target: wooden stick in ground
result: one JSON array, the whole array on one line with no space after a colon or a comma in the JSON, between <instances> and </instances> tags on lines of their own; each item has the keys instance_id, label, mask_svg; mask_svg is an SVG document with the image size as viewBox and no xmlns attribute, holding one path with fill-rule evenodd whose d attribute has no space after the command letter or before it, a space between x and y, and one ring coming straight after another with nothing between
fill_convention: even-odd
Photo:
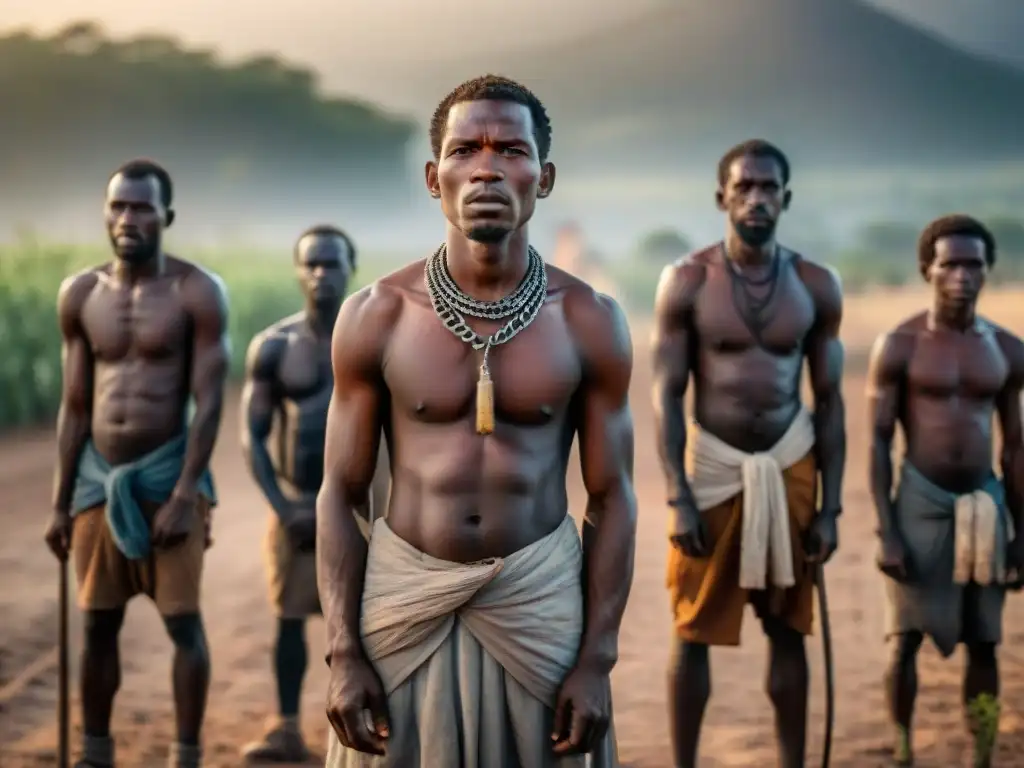
<instances>
[{"instance_id":1,"label":"wooden stick in ground","mask_svg":"<svg viewBox=\"0 0 1024 768\"><path fill-rule=\"evenodd\" d=\"M58 768L70 768L69 676L69 636L68 575L67 558L60 560L59 604L58 655L59 678L58 683Z\"/></svg>"},{"instance_id":2,"label":"wooden stick in ground","mask_svg":"<svg viewBox=\"0 0 1024 768\"><path fill-rule=\"evenodd\" d=\"M834 663L824 567L822 563L818 563L815 571L819 604L820 624L824 662L826 700L825 727L821 766L829 768L834 725L834 707L835 699L834 676Z\"/></svg>"}]
</instances>

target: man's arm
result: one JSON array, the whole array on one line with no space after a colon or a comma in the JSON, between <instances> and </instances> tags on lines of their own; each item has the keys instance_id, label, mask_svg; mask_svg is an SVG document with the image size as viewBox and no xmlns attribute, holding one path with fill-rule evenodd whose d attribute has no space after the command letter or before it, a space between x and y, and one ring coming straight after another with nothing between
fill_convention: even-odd
<instances>
[{"instance_id":1,"label":"man's arm","mask_svg":"<svg viewBox=\"0 0 1024 768\"><path fill-rule=\"evenodd\" d=\"M816 306L816 322L807 340L806 353L814 402L815 453L821 481L822 514L835 517L840 514L842 507L842 488L846 459L845 409L841 388L844 359L844 349L839 337L843 308L841 288L838 278L831 270L810 264L814 270L805 277Z\"/></svg>"},{"instance_id":2,"label":"man's arm","mask_svg":"<svg viewBox=\"0 0 1024 768\"><path fill-rule=\"evenodd\" d=\"M81 323L82 306L97 283L96 273L86 272L69 277L61 284L57 299L58 320L62 341L62 394L57 419L56 431L57 455L52 502L54 511L66 515L70 510L80 456L90 436L93 398L94 360L90 346Z\"/></svg>"},{"instance_id":3,"label":"man's arm","mask_svg":"<svg viewBox=\"0 0 1024 768\"><path fill-rule=\"evenodd\" d=\"M903 394L907 339L905 334L898 331L878 337L875 343L870 358L868 374L868 417L872 432L869 466L871 494L876 511L879 537L884 540L894 534L892 491L893 487L892 444L899 415L900 401Z\"/></svg>"},{"instance_id":4,"label":"man's arm","mask_svg":"<svg viewBox=\"0 0 1024 768\"><path fill-rule=\"evenodd\" d=\"M292 507L280 489L277 477L266 442L272 430L274 413L278 405L277 373L286 339L274 333L258 334L250 344L246 359L245 383L242 394L242 409L243 421L241 439L242 448L250 471L267 500L283 524L287 522Z\"/></svg>"},{"instance_id":5,"label":"man's arm","mask_svg":"<svg viewBox=\"0 0 1024 768\"><path fill-rule=\"evenodd\" d=\"M1010 369L1007 381L996 402L1001 435L1001 467L1006 493L1007 505L1018 537L1024 536L1024 436L1022 428L1021 392L1024 387L1024 342L1001 330L999 339Z\"/></svg>"},{"instance_id":6,"label":"man's arm","mask_svg":"<svg viewBox=\"0 0 1024 768\"><path fill-rule=\"evenodd\" d=\"M352 513L367 505L376 466L387 396L382 374L383 356L388 336L400 310L401 300L378 283L349 296L340 310L332 336L332 363L334 374L334 387L327 415L323 481L317 500L317 578L328 636L327 661L364 658L359 625L367 546Z\"/></svg>"},{"instance_id":7,"label":"man's arm","mask_svg":"<svg viewBox=\"0 0 1024 768\"><path fill-rule=\"evenodd\" d=\"M667 483L670 503L696 508L685 473L686 426L683 400L686 393L691 372L691 359L696 341L693 334L693 307L705 277L705 267L690 261L685 261L664 268L656 292L654 315L654 330L652 342L653 360L653 405L658 434L657 442L660 460Z\"/></svg>"},{"instance_id":8,"label":"man's arm","mask_svg":"<svg viewBox=\"0 0 1024 768\"><path fill-rule=\"evenodd\" d=\"M198 268L183 281L182 297L192 322L191 376L191 394L195 404L195 409L190 425L182 472L172 495L179 498L192 499L196 496L200 479L208 467L218 435L221 419L225 385L230 361L230 345L227 333L228 317L228 306L225 288L219 278Z\"/></svg>"},{"instance_id":9,"label":"man's arm","mask_svg":"<svg viewBox=\"0 0 1024 768\"><path fill-rule=\"evenodd\" d=\"M627 323L617 304L610 298L591 294L568 309L582 357L584 374L578 402L577 425L582 476L588 498L583 535L585 597L584 602L585 623L578 664L608 673L618 659L618 636L633 577L636 524L636 501L633 484L634 434L629 402L629 387L632 369L632 347Z\"/></svg>"}]
</instances>

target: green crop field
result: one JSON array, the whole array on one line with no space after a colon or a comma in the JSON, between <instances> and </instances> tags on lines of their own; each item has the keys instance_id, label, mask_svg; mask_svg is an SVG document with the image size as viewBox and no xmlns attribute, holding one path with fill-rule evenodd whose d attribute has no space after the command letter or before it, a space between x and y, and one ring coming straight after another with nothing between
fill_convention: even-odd
<instances>
[{"instance_id":1,"label":"green crop field","mask_svg":"<svg viewBox=\"0 0 1024 768\"><path fill-rule=\"evenodd\" d=\"M60 393L60 340L54 300L63 277L81 269L109 260L109 249L100 247L63 246L26 241L13 246L0 246L0 430L27 424L45 422L55 415ZM269 324L301 307L301 300L288 253L269 254L242 250L187 253L187 257L219 275L227 286L230 305L229 327L232 347L232 376L240 376L246 347L253 336ZM397 254L369 254L359 256L362 267L353 289L403 262Z\"/></svg>"}]
</instances>

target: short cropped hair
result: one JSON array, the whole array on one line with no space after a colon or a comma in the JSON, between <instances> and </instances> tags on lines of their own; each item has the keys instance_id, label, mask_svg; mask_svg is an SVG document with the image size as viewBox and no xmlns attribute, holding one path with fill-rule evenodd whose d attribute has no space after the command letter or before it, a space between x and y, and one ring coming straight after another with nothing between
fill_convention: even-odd
<instances>
[{"instance_id":1,"label":"short cropped hair","mask_svg":"<svg viewBox=\"0 0 1024 768\"><path fill-rule=\"evenodd\" d=\"M724 186L728 180L731 167L734 161L743 157L750 157L771 158L778 164L782 177L783 185L789 185L791 170L789 160L783 152L775 145L763 139L750 139L734 146L727 151L721 158L718 165L718 181L720 186Z\"/></svg>"},{"instance_id":2,"label":"short cropped hair","mask_svg":"<svg viewBox=\"0 0 1024 768\"><path fill-rule=\"evenodd\" d=\"M299 244L304 238L309 236L318 237L333 237L341 240L346 244L349 254L350 266L355 271L357 264L356 249L354 243L347 233L335 226L327 224L318 224L308 228L301 233L296 240L293 252L293 260L297 261L299 257Z\"/></svg>"},{"instance_id":3,"label":"short cropped hair","mask_svg":"<svg viewBox=\"0 0 1024 768\"><path fill-rule=\"evenodd\" d=\"M920 272L925 276L935 257L935 246L938 240L945 237L958 236L979 239L984 245L987 265L991 268L996 262L996 245L994 237L989 229L977 219L965 214L948 214L935 219L924 228L918 239L918 257Z\"/></svg>"},{"instance_id":4,"label":"short cropped hair","mask_svg":"<svg viewBox=\"0 0 1024 768\"><path fill-rule=\"evenodd\" d=\"M542 103L533 92L523 85L503 76L488 74L462 83L445 96L434 112L430 124L429 132L432 151L436 160L439 158L451 108L457 104L472 101L500 101L516 103L527 107L530 113L540 161L546 162L550 152L552 131L549 117Z\"/></svg>"},{"instance_id":5,"label":"short cropped hair","mask_svg":"<svg viewBox=\"0 0 1024 768\"><path fill-rule=\"evenodd\" d=\"M134 180L144 179L150 176L157 178L160 189L160 197L162 205L166 208L170 208L173 201L173 184L170 174L165 168L155 161L147 158L137 158L123 164L110 175L108 182L118 175Z\"/></svg>"}]
</instances>

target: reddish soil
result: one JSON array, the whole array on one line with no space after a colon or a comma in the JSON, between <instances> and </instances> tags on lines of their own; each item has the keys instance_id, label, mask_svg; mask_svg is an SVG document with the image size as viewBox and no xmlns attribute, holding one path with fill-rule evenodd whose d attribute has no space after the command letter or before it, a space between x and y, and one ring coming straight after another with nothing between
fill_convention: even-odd
<instances>
[{"instance_id":1,"label":"reddish soil","mask_svg":"<svg viewBox=\"0 0 1024 768\"><path fill-rule=\"evenodd\" d=\"M266 507L241 462L236 407L231 403L214 463L221 498L204 587L204 607L213 658L213 674L205 739L208 768L235 768L239 746L259 733L262 719L274 710L270 658L273 624L266 601L260 553ZM56 634L57 567L40 540L47 513L53 457L51 432L10 434L0 442L0 763L5 768L55 765L55 667L48 668L11 697L1 692L28 665L52 647ZM827 568L836 664L837 704L832 766L847 768L887 766L888 732L880 682L887 653L882 634L882 583L873 566L872 516L866 488L867 433L864 429L863 380L852 374L848 379L849 463L840 551ZM640 512L635 580L622 635L622 657L614 673L615 710L622 762L630 767L670 767L666 717L664 672L669 642L669 617L664 581L663 487L655 455L643 337L638 330L634 407L637 436L636 478ZM116 703L114 726L121 766L161 766L172 731L169 671L170 645L153 608L141 599L131 605L122 638L123 684ZM703 766L765 766L774 764L772 713L763 690L766 649L757 622L748 614L742 649L713 652L713 694L702 743ZM960 657L943 663L930 648L923 654L916 744L920 766L943 768L965 764L969 754L959 712ZM1007 607L1007 635L1002 657L1004 710L998 766L1024 766L1024 613L1021 598L1013 597ZM311 623L311 666L304 698L303 726L312 745L324 745L326 669L322 664L322 623ZM820 638L809 642L813 687L809 765L819 761L824 707ZM578 471L571 476L571 496L577 510L584 506ZM77 616L73 617L74 646L79 646Z\"/></svg>"}]
</instances>

